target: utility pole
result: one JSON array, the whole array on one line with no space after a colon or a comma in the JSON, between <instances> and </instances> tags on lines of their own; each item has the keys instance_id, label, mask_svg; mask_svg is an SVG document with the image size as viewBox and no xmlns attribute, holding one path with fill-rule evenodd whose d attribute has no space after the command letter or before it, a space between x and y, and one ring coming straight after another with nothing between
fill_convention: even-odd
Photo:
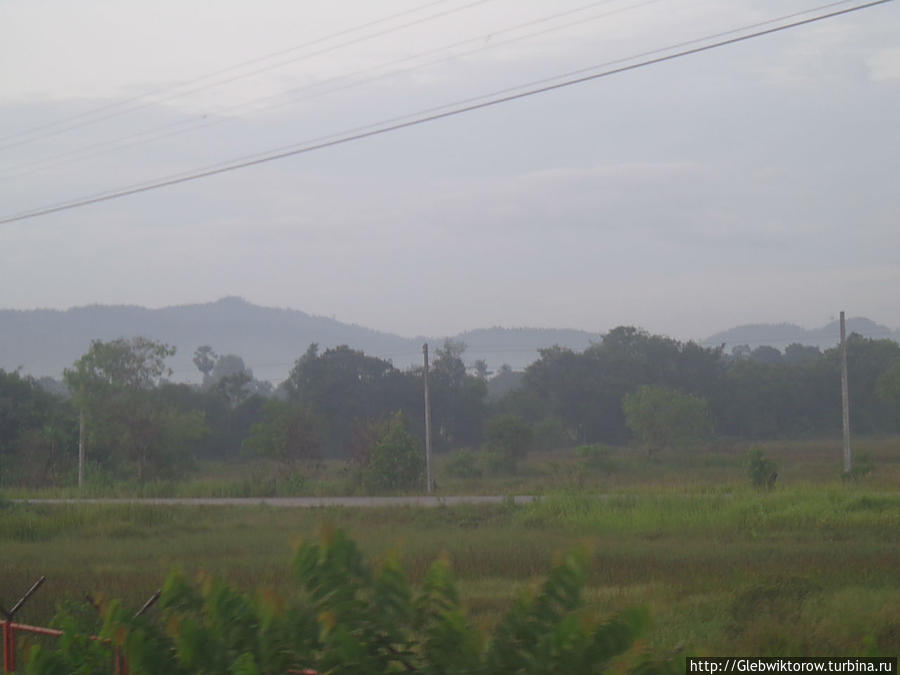
<instances>
[{"instance_id":1,"label":"utility pole","mask_svg":"<svg viewBox=\"0 0 900 675\"><path fill-rule=\"evenodd\" d=\"M85 447L84 449L85 420L83 404L79 414L79 429L78 452L78 487L82 489L84 474Z\"/></svg>"},{"instance_id":2,"label":"utility pole","mask_svg":"<svg viewBox=\"0 0 900 675\"><path fill-rule=\"evenodd\" d=\"M427 491L430 495L433 491L433 485L431 459L431 416L429 386L429 374L428 343L423 344L424 364L424 393L425 415L425 438L426 460L426 479Z\"/></svg>"},{"instance_id":3,"label":"utility pole","mask_svg":"<svg viewBox=\"0 0 900 675\"><path fill-rule=\"evenodd\" d=\"M840 313L840 338L842 402L843 446L844 472L846 474L850 473L852 467L850 441L849 401L848 378L846 334L845 323L845 314L843 310Z\"/></svg>"}]
</instances>

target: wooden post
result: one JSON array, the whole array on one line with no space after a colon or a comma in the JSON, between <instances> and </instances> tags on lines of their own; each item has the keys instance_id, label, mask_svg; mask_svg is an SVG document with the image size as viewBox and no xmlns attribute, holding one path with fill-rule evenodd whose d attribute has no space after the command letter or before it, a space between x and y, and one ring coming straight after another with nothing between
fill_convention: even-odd
<instances>
[{"instance_id":1,"label":"wooden post","mask_svg":"<svg viewBox=\"0 0 900 675\"><path fill-rule=\"evenodd\" d=\"M427 491L430 495L433 491L433 485L431 459L431 416L429 386L429 374L428 343L423 344L424 364L424 393L425 415L425 438L426 460L426 481Z\"/></svg>"},{"instance_id":2,"label":"wooden post","mask_svg":"<svg viewBox=\"0 0 900 675\"><path fill-rule=\"evenodd\" d=\"M845 475L851 472L852 466L850 443L849 397L848 382L847 350L845 322L845 314L843 310L840 313L840 340L842 399L843 450L844 470Z\"/></svg>"}]
</instances>

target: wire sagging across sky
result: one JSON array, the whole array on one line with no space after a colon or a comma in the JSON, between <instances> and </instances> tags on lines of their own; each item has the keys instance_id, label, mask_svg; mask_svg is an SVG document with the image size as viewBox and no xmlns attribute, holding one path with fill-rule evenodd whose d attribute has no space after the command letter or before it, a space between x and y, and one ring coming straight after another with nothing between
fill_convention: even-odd
<instances>
[{"instance_id":1,"label":"wire sagging across sky","mask_svg":"<svg viewBox=\"0 0 900 675\"><path fill-rule=\"evenodd\" d=\"M50 168L66 163L164 139L233 121L232 115L244 111L265 112L376 82L384 79L406 74L481 52L492 50L575 26L582 26L587 23L663 1L659 0L645 0L562 24L501 40L494 39L502 35L609 4L616 0L601 0L578 7L500 29L348 73L331 77L305 85L219 109L214 114L220 116L213 119L193 119L183 120L137 133L95 143L41 159L21 167L13 166L0 175L1 181ZM435 59L393 70L384 69L446 52L450 54ZM473 44L477 45L463 52L453 51L458 47ZM853 0L841 0L833 4L847 4ZM369 77L358 76L385 71Z\"/></svg>"},{"instance_id":2,"label":"wire sagging across sky","mask_svg":"<svg viewBox=\"0 0 900 675\"><path fill-rule=\"evenodd\" d=\"M0 224L14 222L163 188L290 157L391 132L537 95L707 51L884 4L893 0L877 0L846 8L822 13L815 16L739 35L614 68L597 70L600 66L579 69L538 81L429 109L399 118L393 118L324 138L311 140L224 162L211 166L56 204L18 213L0 219ZM758 23L729 31L733 33L749 30ZM711 40L713 35L692 42ZM831 7L833 3L818 8Z\"/></svg>"}]
</instances>

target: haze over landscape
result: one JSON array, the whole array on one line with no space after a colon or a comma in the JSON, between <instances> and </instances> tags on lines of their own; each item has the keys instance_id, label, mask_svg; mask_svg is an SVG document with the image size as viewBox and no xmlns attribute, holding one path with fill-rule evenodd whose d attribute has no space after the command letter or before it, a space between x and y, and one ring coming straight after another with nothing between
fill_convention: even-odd
<instances>
[{"instance_id":1,"label":"haze over landscape","mask_svg":"<svg viewBox=\"0 0 900 675\"><path fill-rule=\"evenodd\" d=\"M572 328L599 335L617 325L635 325L680 339L703 339L732 325L791 322L811 329L830 323L840 310L900 328L899 195L895 184L900 168L900 51L897 46L898 5L888 4L470 113L189 183L0 225L0 309L61 309L98 303L163 308L238 294L257 306L286 307L400 336L444 336L495 325ZM252 4L222 1L211 12L170 0L143 6L89 0L75 4L8 2L0 5L0 218L304 142L440 106L578 71L600 73L599 64L635 65L638 53L672 54L680 42L696 46L809 17L812 2L612 1L588 3L482 2L296 4L273 0Z\"/></svg>"},{"instance_id":2,"label":"haze over landscape","mask_svg":"<svg viewBox=\"0 0 900 675\"><path fill-rule=\"evenodd\" d=\"M579 352L602 339L604 333L544 327L488 327L456 334L406 337L288 309L259 307L234 296L209 303L154 309L131 306L91 306L64 310L0 311L0 368L10 371L20 368L28 375L58 377L90 348L91 341L142 336L176 346L176 354L168 360L174 381L197 382L201 377L191 358L200 345L210 345L220 354L234 354L241 357L257 378L278 383L284 379L294 363L312 342L324 349L345 344L366 354L391 361L399 369L421 364L423 341L437 348L447 338L466 345L463 360L469 368L482 359L493 373L506 364L515 370L522 370L539 358L538 349L559 345ZM810 331L794 324L761 324L738 326L695 341L709 347L725 346L726 355L734 346L770 346L782 351L793 342L826 349L835 346L839 338L839 324L833 322ZM900 340L900 333L866 318L848 318L848 330L871 338Z\"/></svg>"},{"instance_id":3,"label":"haze over landscape","mask_svg":"<svg viewBox=\"0 0 900 675\"><path fill-rule=\"evenodd\" d=\"M157 2L5 0L0 5L0 612L3 672L264 673L626 673L640 675L772 669L895 673L900 622L900 0L401 0Z\"/></svg>"}]
</instances>

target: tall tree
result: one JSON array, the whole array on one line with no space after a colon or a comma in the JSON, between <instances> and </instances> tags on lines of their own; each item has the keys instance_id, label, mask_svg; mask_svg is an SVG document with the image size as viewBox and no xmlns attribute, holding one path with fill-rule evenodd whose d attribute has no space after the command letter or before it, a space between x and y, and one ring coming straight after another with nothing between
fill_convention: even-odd
<instances>
[{"instance_id":1,"label":"tall tree","mask_svg":"<svg viewBox=\"0 0 900 675\"><path fill-rule=\"evenodd\" d=\"M0 484L8 483L46 484L56 482L72 465L76 424L69 403L58 396L45 391L34 378L23 376L17 371L7 372L0 368Z\"/></svg>"},{"instance_id":2,"label":"tall tree","mask_svg":"<svg viewBox=\"0 0 900 675\"><path fill-rule=\"evenodd\" d=\"M195 352L193 358L193 362L203 376L204 382L211 373L216 363L218 357L212 347L208 345L201 345Z\"/></svg>"},{"instance_id":3,"label":"tall tree","mask_svg":"<svg viewBox=\"0 0 900 675\"><path fill-rule=\"evenodd\" d=\"M345 455L352 439L352 431L356 423L378 420L390 413L405 409L411 400L410 392L417 392L418 385L413 377L396 370L391 362L366 355L343 344L319 354L317 344L312 344L296 362L284 386L290 400L314 411L325 422L325 444L332 454Z\"/></svg>"},{"instance_id":4,"label":"tall tree","mask_svg":"<svg viewBox=\"0 0 900 675\"><path fill-rule=\"evenodd\" d=\"M705 400L696 396L658 385L644 385L624 397L622 404L628 426L637 439L651 452L673 448L681 448L703 440L711 434L711 427L708 407Z\"/></svg>"},{"instance_id":5,"label":"tall tree","mask_svg":"<svg viewBox=\"0 0 900 675\"><path fill-rule=\"evenodd\" d=\"M466 348L465 343L448 339L440 348L436 349L429 380L431 396L433 427L436 431L439 444L448 447L477 444L481 440L487 391L485 380L481 377L468 375L462 357Z\"/></svg>"},{"instance_id":6,"label":"tall tree","mask_svg":"<svg viewBox=\"0 0 900 675\"><path fill-rule=\"evenodd\" d=\"M133 464L139 481L145 480L151 472L163 470L175 463L184 443L196 440L206 432L203 416L196 412L185 413L168 404L157 388L163 377L172 373L164 361L175 353L175 347L140 337L129 340L122 338L107 342L95 340L86 354L64 373L64 378L79 409L83 412L95 450L100 452L99 458Z\"/></svg>"}]
</instances>

